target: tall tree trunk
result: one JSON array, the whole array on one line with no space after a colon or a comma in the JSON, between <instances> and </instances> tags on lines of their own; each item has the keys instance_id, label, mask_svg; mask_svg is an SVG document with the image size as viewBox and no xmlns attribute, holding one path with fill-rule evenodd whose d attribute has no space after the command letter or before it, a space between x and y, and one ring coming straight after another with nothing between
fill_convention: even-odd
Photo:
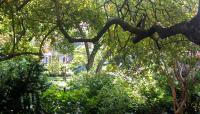
<instances>
[{"instance_id":1,"label":"tall tree trunk","mask_svg":"<svg viewBox=\"0 0 200 114\"><path fill-rule=\"evenodd\" d=\"M111 54L111 50L108 50L106 53L99 62L96 69L96 73L100 73L102 69L103 64L106 60Z\"/></svg>"}]
</instances>

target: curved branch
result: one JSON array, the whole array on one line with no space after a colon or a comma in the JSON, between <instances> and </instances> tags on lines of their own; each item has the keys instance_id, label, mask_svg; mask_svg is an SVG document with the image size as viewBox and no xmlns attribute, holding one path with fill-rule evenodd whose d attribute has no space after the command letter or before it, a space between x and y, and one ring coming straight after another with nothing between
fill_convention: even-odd
<instances>
[{"instance_id":1,"label":"curved branch","mask_svg":"<svg viewBox=\"0 0 200 114\"><path fill-rule=\"evenodd\" d=\"M145 30L141 33L143 34L136 34L136 36L137 37L133 38L133 42L135 43L139 42L144 39L151 36L155 33L159 33L158 34L161 39L164 39L171 36L178 34L184 34L187 30L188 22L182 22L174 25L170 27L166 27L166 28L164 27L158 22L149 29L145 31Z\"/></svg>"},{"instance_id":2,"label":"curved branch","mask_svg":"<svg viewBox=\"0 0 200 114\"><path fill-rule=\"evenodd\" d=\"M53 0L55 5L55 10L56 14L57 24L60 30L64 36L68 41L72 43L73 42L98 42L101 37L105 34L112 25L118 25L125 31L127 31L135 35L137 37L135 37L131 40L135 43L137 43L146 38L151 37L154 33L158 33L159 37L162 39L179 34L183 34L184 35L192 42L198 45L200 45L200 37L199 39L200 33L200 18L199 13L200 11L198 11L197 15L193 17L190 21L185 21L174 25L169 27L163 27L159 22L154 25L150 28L146 30L141 29L133 26L121 19L115 18L117 19L112 19L106 22L106 23L103 27L97 34L94 38L90 39L77 39L70 37L70 36L66 31L63 23L60 16L60 8L58 0ZM200 10L200 5L199 8L198 10Z\"/></svg>"},{"instance_id":3,"label":"curved branch","mask_svg":"<svg viewBox=\"0 0 200 114\"><path fill-rule=\"evenodd\" d=\"M57 0L53 0L53 1L55 5L55 13L57 21L57 26L58 24L59 29L67 40L72 43L75 42L98 42L101 37L105 34L112 25L119 25L125 30L123 31L128 31L132 33L138 34L142 34L143 32L143 30L141 30L132 26L128 23L122 20L117 18L118 19L112 19L107 22L104 26L97 34L94 38L90 39L86 39L82 38L83 39L77 39L73 38L66 32L63 22L62 22L60 14L61 14L60 9L59 2Z\"/></svg>"},{"instance_id":4,"label":"curved branch","mask_svg":"<svg viewBox=\"0 0 200 114\"><path fill-rule=\"evenodd\" d=\"M40 48L40 52L42 52L42 46L43 46L45 41L48 37L57 27L58 26L53 26L47 33L44 37L41 42L40 46L39 50Z\"/></svg>"}]
</instances>

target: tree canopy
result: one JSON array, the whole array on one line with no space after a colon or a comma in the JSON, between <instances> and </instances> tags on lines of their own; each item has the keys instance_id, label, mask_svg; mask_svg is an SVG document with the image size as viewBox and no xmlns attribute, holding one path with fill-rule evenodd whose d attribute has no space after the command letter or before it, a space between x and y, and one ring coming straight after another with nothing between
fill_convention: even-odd
<instances>
[{"instance_id":1,"label":"tree canopy","mask_svg":"<svg viewBox=\"0 0 200 114\"><path fill-rule=\"evenodd\" d=\"M191 88L198 82L199 70L198 66L200 45L200 0L0 0L0 66L3 70L2 76L7 74L11 68L11 75L21 76L18 70L12 70L12 60L16 63L19 61L27 61L31 59L40 61L47 46L65 54L71 54L76 60L70 68L73 68L79 64L84 65L89 73L97 75L103 71L109 73L122 76L127 82L119 82L119 85L116 84L110 85L106 82L105 88L100 84L99 93L93 90L96 86L86 82L92 80L98 83L104 83L98 80L105 80L102 77L98 78L91 77L91 79L83 79L79 86L75 80L75 85L70 86L73 90L71 93L60 92L51 97L57 99L59 106L65 105L69 100L73 99L75 103L74 105L77 109L77 102L86 103L83 107L87 111L88 105L95 106L90 110L97 109L105 112L109 110L104 110L105 106L98 100L103 97L111 99L113 94L121 98L119 99L126 100L136 96L130 96L131 87L125 85L134 84L133 78L141 77L138 82L142 81L144 77L150 80L159 80L163 84L163 80L167 81L170 88L173 99L173 104L174 112L178 114L185 108L190 96L189 91L196 91ZM50 102L48 98L57 90L54 88L43 94L44 102ZM24 69L32 69L22 63L22 69L25 75L35 76L35 72L30 73ZM140 85L133 85L142 91L144 96L148 98L148 93L150 90L140 87ZM81 42L85 45L84 49L79 48L77 50L74 45ZM111 88L113 93L106 96L100 93L107 93L107 88ZM59 69L53 61L51 66L48 69ZM162 91L160 88L158 93L154 92L157 96L161 96ZM109 79L109 83L115 83L115 78ZM119 108L123 108L123 111L128 111L121 103ZM103 105L99 108L95 103L99 102ZM81 99L82 94L88 100ZM144 104L137 102L134 106ZM38 74L43 75L41 68ZM62 97L66 97L65 101L62 102ZM78 88L80 91L74 91L74 88ZM154 101L148 101L155 105L156 104ZM120 88L114 88L120 86L120 84L124 85ZM45 104L47 109L51 106ZM118 89L123 92L118 94ZM85 88L81 84L90 87ZM73 96L78 94L77 99ZM133 108L132 105L126 107ZM102 102L110 103L105 100ZM138 98L142 101L142 97ZM128 89L123 91L123 88Z\"/></svg>"},{"instance_id":2,"label":"tree canopy","mask_svg":"<svg viewBox=\"0 0 200 114\"><path fill-rule=\"evenodd\" d=\"M70 43L75 42L91 42L96 44L108 39L106 34L109 33L108 37L112 37L112 30L121 29L125 31L131 42L137 43L147 38L158 37L160 39L153 38L157 45L159 46L158 40L161 39L165 39L171 36L175 36L178 34L182 34L187 39L195 44L199 45L198 35L199 37L199 8L197 6L197 0L189 1L177 1L167 0L166 2L162 1L142 0L136 1L122 0L124 1L110 0L106 1L100 0L92 1L94 0L84 1L86 0L78 1L61 1L51 0L45 1L36 0L38 1L30 0L1 0L1 33L2 37L1 40L6 43L1 50L1 60L5 60L17 56L31 54L40 55L40 51L46 40L51 39L51 42L63 37ZM33 52L29 52L27 42L33 41L33 39L37 41L37 49ZM80 30L85 27L89 31ZM124 40L128 38L119 38L119 40ZM67 46L71 44L66 44Z\"/></svg>"}]
</instances>

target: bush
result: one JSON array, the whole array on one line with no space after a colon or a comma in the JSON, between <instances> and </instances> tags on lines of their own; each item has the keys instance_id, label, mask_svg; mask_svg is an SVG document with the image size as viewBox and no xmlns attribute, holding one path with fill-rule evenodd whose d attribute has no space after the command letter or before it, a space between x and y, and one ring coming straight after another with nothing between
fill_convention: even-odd
<instances>
[{"instance_id":1,"label":"bush","mask_svg":"<svg viewBox=\"0 0 200 114\"><path fill-rule=\"evenodd\" d=\"M42 78L42 71L44 70L42 65L38 64L39 63L33 60L35 59L30 59L20 58L20 59L5 61L7 62L1 62L0 65L1 68L0 73L1 80L0 91L0 112L2 112L11 113L12 111L15 113L27 113L34 110L40 110L38 105L39 103L38 94L44 87L44 81Z\"/></svg>"},{"instance_id":2,"label":"bush","mask_svg":"<svg viewBox=\"0 0 200 114\"><path fill-rule=\"evenodd\" d=\"M65 91L61 90L55 86L52 87L48 90L43 93L42 98L42 105L45 111L50 114L57 113L61 114L68 113L75 113L79 112L83 113L92 114L101 113L108 114L112 113L113 114L136 113L139 114L148 113L148 111L153 112L161 113L166 106L165 102L166 98L163 92L160 88L155 89L156 85L151 81L147 82L137 80L139 84L131 85L122 79L118 77L114 77L106 74L100 74L96 75L90 75L76 76L68 85L69 89ZM150 83L145 85L144 83ZM146 87L147 89L143 89Z\"/></svg>"}]
</instances>

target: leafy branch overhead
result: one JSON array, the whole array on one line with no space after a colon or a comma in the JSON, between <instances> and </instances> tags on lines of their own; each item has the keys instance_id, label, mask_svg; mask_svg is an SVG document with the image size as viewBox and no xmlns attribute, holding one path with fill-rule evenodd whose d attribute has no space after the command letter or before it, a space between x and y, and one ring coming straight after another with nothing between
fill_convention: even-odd
<instances>
[{"instance_id":1,"label":"leafy branch overhead","mask_svg":"<svg viewBox=\"0 0 200 114\"><path fill-rule=\"evenodd\" d=\"M157 18L163 18L160 19L163 25L168 25L162 21L167 19L161 15L157 16L160 12L153 11L155 7L150 9L148 13L145 12L149 9L146 7L141 11L139 7L143 2L148 3L147 6L155 5L160 3L153 2L153 3L142 0L138 1L124 0L120 2L122 4L118 4L112 1L114 0L109 0L104 3L103 2L95 6L95 5L88 8L91 4L95 4L95 1L89 1L94 3L89 4L84 1L74 0L74 2L68 2L60 0L45 0L47 1L39 0L0 0L0 19L1 25L0 30L0 34L7 37L4 39L9 39L8 47L7 45L0 46L0 61L2 61L13 58L19 56L28 55L41 55L41 50L45 43L47 41L52 38L52 41L57 40L61 36L57 37L56 35L63 35L65 39L71 43L76 42L91 42L99 45L104 44L99 40L104 37L107 41L109 37L114 37L108 32L112 30L112 27L120 26L124 31L127 31L132 38L132 43L137 43L147 38L151 38L159 45L160 44L156 40L151 37L157 33L160 39L165 39L169 37L174 35L181 34L185 36L188 40L200 46L200 39L199 41L200 31L200 8L195 16L189 20L178 23L171 26L165 27L161 25ZM37 48L37 53L35 49L33 54L30 49L25 49L23 45L28 43L35 38L39 44ZM81 22L85 22L89 25L89 29L87 35L78 27ZM100 47L101 46L93 46L98 47L92 51L94 52L88 53L88 58L93 58L87 60L89 61L93 61L94 57ZM125 41L120 37L114 41L119 41L118 44L121 45L120 40ZM76 30L82 33L78 36L74 35ZM101 10L101 14L93 10ZM139 21L140 15L143 15L143 18ZM159 6L158 10L160 10L164 6ZM88 65L88 66L92 66L89 63L93 63L88 61ZM105 4L109 4L107 10ZM115 30L112 34L118 34ZM179 5L177 11L181 10ZM170 1L168 4L174 5ZM152 14L156 14L148 18L151 14ZM103 24L102 24L104 20L108 20ZM107 32L109 34L107 38L106 36ZM178 5L182 4L182 2L179 2ZM139 16L136 12L140 12ZM168 17L173 18L171 15ZM115 5L114 9L112 5ZM163 8L163 9L167 10L167 8ZM170 24L175 22L169 22ZM118 47L124 47L123 45ZM166 11L167 13L170 11ZM131 40L127 40L128 42ZM171 14L174 15L175 13ZM70 32L73 31L74 33Z\"/></svg>"},{"instance_id":2,"label":"leafy branch overhead","mask_svg":"<svg viewBox=\"0 0 200 114\"><path fill-rule=\"evenodd\" d=\"M198 12L191 20L182 22L169 27L164 27L160 24L162 23L157 22L151 27L150 28L145 30L137 27L133 26L127 22L119 18L116 18L108 20L101 30L100 30L94 38L90 39L76 39L71 37L66 31L62 20L61 17L58 0L53 0L53 1L55 5L55 10L57 21L57 25L58 25L60 30L64 36L68 41L72 43L73 42L98 42L100 39L108 30L112 25L118 25L123 28L124 31L127 31L137 36L132 38L133 43L137 43L146 38L150 37L156 33L158 33L159 37L162 39L179 34L185 35L187 39L192 42L198 45L200 45L200 39L199 41L200 31L200 7L198 8ZM200 0L199 0L199 4L200 2Z\"/></svg>"}]
</instances>

